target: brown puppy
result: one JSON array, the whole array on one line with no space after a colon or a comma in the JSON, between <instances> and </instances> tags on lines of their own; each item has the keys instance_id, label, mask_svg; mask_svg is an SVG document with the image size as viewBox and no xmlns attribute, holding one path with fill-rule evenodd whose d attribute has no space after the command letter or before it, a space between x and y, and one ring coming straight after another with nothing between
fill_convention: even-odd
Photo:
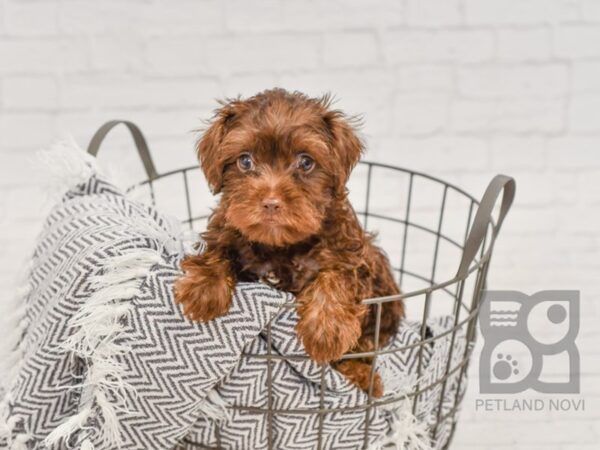
<instances>
[{"instance_id":1,"label":"brown puppy","mask_svg":"<svg viewBox=\"0 0 600 450\"><path fill-rule=\"evenodd\" d=\"M336 360L349 351L369 351L373 349L375 329L375 310L360 303L362 299L399 293L385 255L373 243L373 237L362 229L347 198L346 181L364 149L349 120L341 111L331 109L329 97L317 99L275 88L245 100L237 99L224 104L198 143L198 155L205 175L215 193L222 192L222 197L202 237L206 243L206 252L185 258L181 265L185 275L176 282L175 289L177 302L184 306L184 312L191 320L208 321L227 313L235 283L239 281L263 281L297 296L299 318L297 332L311 358L318 362L334 362L337 369L361 389L368 390L370 371L370 359ZM380 347L396 332L404 313L402 302L394 301L383 304L380 332ZM380 378L376 375L373 390L375 397L384 393Z\"/></svg>"}]
</instances>

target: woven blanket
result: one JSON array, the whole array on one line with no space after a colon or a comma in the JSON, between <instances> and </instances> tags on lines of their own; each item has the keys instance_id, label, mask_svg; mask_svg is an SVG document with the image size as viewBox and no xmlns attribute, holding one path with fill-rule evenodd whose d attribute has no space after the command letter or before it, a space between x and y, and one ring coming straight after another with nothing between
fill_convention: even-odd
<instances>
[{"instance_id":1,"label":"woven blanket","mask_svg":"<svg viewBox=\"0 0 600 450\"><path fill-rule=\"evenodd\" d=\"M421 324L405 323L388 348L410 347L381 355L377 365L386 386L385 405L365 409L368 397L329 366L324 369L308 359L294 331L297 318L291 295L261 284L238 284L229 314L205 324L188 321L174 302L172 290L183 248L179 233L171 220L150 207L130 200L95 172L94 163L83 158L77 183L69 189L47 218L32 259L26 284L15 307L17 315L15 334L5 336L0 411L0 448L23 449L166 449L183 448L266 449L360 449L366 443L369 448L443 448L452 425L448 419L437 426L433 440L429 436L438 417L437 406L442 403L441 417L454 406L460 385L458 374L421 395L413 411L413 399L403 397L418 383L422 388L436 381L446 369L451 334L445 333L454 323L448 316L429 320L427 333L446 336L419 348ZM465 350L459 337L453 344L456 362ZM266 354L279 356L269 364ZM333 410L325 414L317 413L321 407ZM273 413L259 411L271 406ZM272 329L267 339L266 326Z\"/></svg>"}]
</instances>

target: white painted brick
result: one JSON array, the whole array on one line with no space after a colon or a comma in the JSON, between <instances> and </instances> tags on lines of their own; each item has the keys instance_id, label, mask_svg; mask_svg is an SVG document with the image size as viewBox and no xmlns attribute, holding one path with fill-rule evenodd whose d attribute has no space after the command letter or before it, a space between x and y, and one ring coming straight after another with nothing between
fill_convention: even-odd
<instances>
[{"instance_id":1,"label":"white painted brick","mask_svg":"<svg viewBox=\"0 0 600 450\"><path fill-rule=\"evenodd\" d=\"M577 20L580 16L579 8L577 3L567 0L506 0L499 2L495 0L465 0L464 5L465 17L468 24L484 25L507 24L527 24L558 23L564 21Z\"/></svg>"},{"instance_id":2,"label":"white painted brick","mask_svg":"<svg viewBox=\"0 0 600 450\"><path fill-rule=\"evenodd\" d=\"M32 254L33 246L36 237L39 233L40 229L40 225L39 221L23 221L20 225L18 229L14 230L9 234L10 240L3 243L3 252L6 259L0 260L0 271L14 270L20 268L20 262ZM6 235L6 230L2 230L5 237Z\"/></svg>"},{"instance_id":3,"label":"white painted brick","mask_svg":"<svg viewBox=\"0 0 600 450\"><path fill-rule=\"evenodd\" d=\"M505 67L501 66L472 67L460 69L458 75L458 93L465 97L491 99L489 98L552 97L566 95L568 87L568 74L566 66L555 64L550 65L521 65Z\"/></svg>"},{"instance_id":4,"label":"white painted brick","mask_svg":"<svg viewBox=\"0 0 600 450\"><path fill-rule=\"evenodd\" d=\"M595 0L582 0L581 4L582 12L582 17L584 21L600 21L600 3Z\"/></svg>"},{"instance_id":5,"label":"white painted brick","mask_svg":"<svg viewBox=\"0 0 600 450\"><path fill-rule=\"evenodd\" d=\"M250 35L241 40L239 38L231 37L210 40L206 42L207 62L210 68L222 74L235 73L249 73L261 71L287 71L316 69L319 65L320 41L318 37L308 34L284 34L278 35L265 34L263 35Z\"/></svg>"},{"instance_id":6,"label":"white painted brick","mask_svg":"<svg viewBox=\"0 0 600 450\"><path fill-rule=\"evenodd\" d=\"M517 137L513 136L494 136L491 141L491 164L496 170L509 172L513 170L521 170L526 169L532 172L538 171L545 166L545 140L539 137L521 136Z\"/></svg>"},{"instance_id":7,"label":"white painted brick","mask_svg":"<svg viewBox=\"0 0 600 450\"><path fill-rule=\"evenodd\" d=\"M34 221L39 220L43 213L47 212L50 202L49 196L42 186L37 185L33 185L28 187L24 187L18 190L14 190L8 193L8 199L6 209L6 214L10 217L18 217L24 221Z\"/></svg>"},{"instance_id":8,"label":"white painted brick","mask_svg":"<svg viewBox=\"0 0 600 450\"><path fill-rule=\"evenodd\" d=\"M0 36L3 36L5 33L6 27L5 22L4 20L0 20ZM4 2L0 2L0 18L6 17L5 16L5 6Z\"/></svg>"},{"instance_id":9,"label":"white painted brick","mask_svg":"<svg viewBox=\"0 0 600 450\"><path fill-rule=\"evenodd\" d=\"M111 78L105 77L96 79L84 78L73 78L64 82L61 88L61 106L67 108L83 108L87 107L121 109L144 107L181 107L212 102L207 94L216 92L218 86L215 80L198 78L181 80L151 80L116 76Z\"/></svg>"},{"instance_id":10,"label":"white painted brick","mask_svg":"<svg viewBox=\"0 0 600 450\"><path fill-rule=\"evenodd\" d=\"M239 95L243 97L249 97L268 88L281 85L280 76L270 72L269 73L251 74L241 74L225 77L222 81L221 90L217 95L221 97L234 97Z\"/></svg>"},{"instance_id":11,"label":"white painted brick","mask_svg":"<svg viewBox=\"0 0 600 450\"><path fill-rule=\"evenodd\" d=\"M54 119L51 114L35 113L6 113L0 116L0 148L5 149L21 149L36 150L49 144L52 140L54 136ZM17 172L16 176L20 175Z\"/></svg>"},{"instance_id":12,"label":"white painted brick","mask_svg":"<svg viewBox=\"0 0 600 450\"><path fill-rule=\"evenodd\" d=\"M561 230L572 233L596 233L599 225L589 217L590 209L587 205L581 205L577 204L575 205L567 205L561 208L561 213L557 218L557 225Z\"/></svg>"},{"instance_id":13,"label":"white painted brick","mask_svg":"<svg viewBox=\"0 0 600 450\"><path fill-rule=\"evenodd\" d=\"M442 2L435 0L408 0L407 5L407 24L410 26L428 26L451 25L456 25L460 24L462 20L461 13L461 6L459 0L447 0Z\"/></svg>"},{"instance_id":14,"label":"white painted brick","mask_svg":"<svg viewBox=\"0 0 600 450\"><path fill-rule=\"evenodd\" d=\"M42 110L55 109L58 104L58 88L57 81L51 77L21 77L12 76L2 79L3 102L5 107L12 110Z\"/></svg>"},{"instance_id":15,"label":"white painted brick","mask_svg":"<svg viewBox=\"0 0 600 450\"><path fill-rule=\"evenodd\" d=\"M391 164L437 175L455 175L466 172L486 171L489 163L487 142L483 139L471 137L432 137L427 139L419 138L400 138L386 143L379 148L372 148L369 154L369 159L374 159Z\"/></svg>"},{"instance_id":16,"label":"white painted brick","mask_svg":"<svg viewBox=\"0 0 600 450\"><path fill-rule=\"evenodd\" d=\"M73 134L76 141L86 145L93 133L101 124L116 117L134 122L142 129L148 140L150 148L154 148L153 142L160 138L165 148L161 150L175 153L179 151L185 152L186 148L179 150L178 145L181 139L187 139L189 148L193 148L193 141L196 136L195 130L205 127L204 120L211 116L212 112L208 107L204 109L198 107L191 109L176 108L146 109L139 108L130 110L116 109L109 109L101 111L90 111L84 112L76 111L60 114L57 119L58 135L66 135ZM121 131L114 131L114 133L122 135L123 139L118 142L129 148L131 140L124 127L119 127ZM164 145L170 141L172 141L172 145Z\"/></svg>"},{"instance_id":17,"label":"white painted brick","mask_svg":"<svg viewBox=\"0 0 600 450\"><path fill-rule=\"evenodd\" d=\"M600 137L574 137L570 136L555 139L548 141L547 145L548 159L548 166L562 170L571 170L591 168L596 168L600 167Z\"/></svg>"},{"instance_id":18,"label":"white painted brick","mask_svg":"<svg viewBox=\"0 0 600 450\"><path fill-rule=\"evenodd\" d=\"M325 35L323 45L323 59L325 67L358 67L371 65L377 62L379 52L376 37L372 33L364 32L345 32Z\"/></svg>"},{"instance_id":19,"label":"white painted brick","mask_svg":"<svg viewBox=\"0 0 600 450\"><path fill-rule=\"evenodd\" d=\"M569 105L568 117L569 129L575 131L592 132L600 129L600 114L597 113L600 111L600 94L591 95L587 95L582 95L574 96Z\"/></svg>"},{"instance_id":20,"label":"white painted brick","mask_svg":"<svg viewBox=\"0 0 600 450\"><path fill-rule=\"evenodd\" d=\"M550 445L558 443L569 444L593 444L598 442L592 428L591 423L587 423L578 421L564 421L554 422L552 426L552 433L547 432L547 422L540 422L539 427L527 427L526 424L516 427L511 430L515 435L519 436L519 443L526 445L529 449L529 445L550 444Z\"/></svg>"},{"instance_id":21,"label":"white painted brick","mask_svg":"<svg viewBox=\"0 0 600 450\"><path fill-rule=\"evenodd\" d=\"M564 100L560 99L539 100L535 99L515 99L513 100L487 101L456 100L452 101L450 120L452 130L463 132L488 132L492 131L505 132L561 132L565 126Z\"/></svg>"},{"instance_id":22,"label":"white painted brick","mask_svg":"<svg viewBox=\"0 0 600 450\"><path fill-rule=\"evenodd\" d=\"M67 34L99 34L130 31L138 25L140 16L140 11L144 8L148 7L148 4L139 0L131 0L128 8L123 8L122 2L111 0L105 0L92 5L86 1L69 1L61 2L58 17L58 21L61 32Z\"/></svg>"},{"instance_id":23,"label":"white painted brick","mask_svg":"<svg viewBox=\"0 0 600 450\"><path fill-rule=\"evenodd\" d=\"M121 188L126 188L138 182L147 178L131 137L125 128L121 128L112 132L104 141L99 156L99 162L104 172L109 174L110 178ZM197 166L197 161L194 148L195 133L187 132L175 137L161 138L146 132L150 150L156 169L160 173L191 166ZM172 177L166 184L176 188L172 195L177 197L172 203L179 205L179 201L184 198L184 192L180 189L183 185L183 179L179 177ZM141 126L145 122L137 117L131 117ZM178 217L182 217L184 211L180 211ZM193 178L190 173L190 181L195 182ZM164 193L165 189L161 186L161 192ZM92 129L89 134L96 130Z\"/></svg>"},{"instance_id":24,"label":"white painted brick","mask_svg":"<svg viewBox=\"0 0 600 450\"><path fill-rule=\"evenodd\" d=\"M57 31L57 24L58 6L56 2L34 1L27 1L9 0L5 2L5 11L0 17L3 17L7 34L13 36L30 35L28 36L54 35Z\"/></svg>"},{"instance_id":25,"label":"white painted brick","mask_svg":"<svg viewBox=\"0 0 600 450\"><path fill-rule=\"evenodd\" d=\"M572 91L576 94L583 93L587 94L589 93L600 94L600 62L589 62L585 61L579 62L580 61L573 63L573 68Z\"/></svg>"},{"instance_id":26,"label":"white painted brick","mask_svg":"<svg viewBox=\"0 0 600 450\"><path fill-rule=\"evenodd\" d=\"M312 2L303 2L295 0L282 0L283 15L282 28L293 31L302 30L335 30L370 27L379 28L401 25L405 23L406 18L405 3L395 0L378 0L374 2L366 2L362 0L319 0Z\"/></svg>"},{"instance_id":27,"label":"white painted brick","mask_svg":"<svg viewBox=\"0 0 600 450\"><path fill-rule=\"evenodd\" d=\"M157 168L163 172L179 169L183 167L197 166L198 162L195 147L195 143L198 133L189 131L175 138L153 138L154 145L153 148L153 153ZM198 173L190 173L190 183L205 183L204 178L200 178Z\"/></svg>"},{"instance_id":28,"label":"white painted brick","mask_svg":"<svg viewBox=\"0 0 600 450\"><path fill-rule=\"evenodd\" d=\"M574 445L570 443L567 445L563 447L561 447L561 450L595 450L597 447L597 440L595 443L589 444L576 444Z\"/></svg>"},{"instance_id":29,"label":"white painted brick","mask_svg":"<svg viewBox=\"0 0 600 450\"><path fill-rule=\"evenodd\" d=\"M44 74L87 69L88 60L86 43L82 40L48 39L29 39L8 39L0 41L0 73L39 73Z\"/></svg>"},{"instance_id":30,"label":"white painted brick","mask_svg":"<svg viewBox=\"0 0 600 450\"><path fill-rule=\"evenodd\" d=\"M108 37L102 36L97 36L91 39L90 51L91 57L91 65L94 70L122 71L135 71L141 69L143 62L143 47L139 39L128 36L112 36Z\"/></svg>"},{"instance_id":31,"label":"white painted brick","mask_svg":"<svg viewBox=\"0 0 600 450\"><path fill-rule=\"evenodd\" d=\"M398 94L394 100L394 133L402 135L411 135L428 134L441 131L447 125L449 100L448 96L443 94Z\"/></svg>"},{"instance_id":32,"label":"white painted brick","mask_svg":"<svg viewBox=\"0 0 600 450\"><path fill-rule=\"evenodd\" d=\"M97 111L93 111L90 106L89 110L73 109L61 108L56 116L55 132L58 137L72 137L81 146L85 146L91 138L93 133L107 118ZM129 119L132 117L128 113L121 111L118 116L112 115L110 119L117 117L125 119Z\"/></svg>"},{"instance_id":33,"label":"white painted brick","mask_svg":"<svg viewBox=\"0 0 600 450\"><path fill-rule=\"evenodd\" d=\"M512 62L531 61L542 61L550 59L552 54L552 38L550 29L545 28L511 28L498 30L497 35L497 56L499 60Z\"/></svg>"},{"instance_id":34,"label":"white painted brick","mask_svg":"<svg viewBox=\"0 0 600 450\"><path fill-rule=\"evenodd\" d=\"M151 40L146 47L146 57L152 70L162 75L172 73L173 69L179 74L191 75L204 74L217 74L223 76L239 73L245 74L264 71L288 71L298 69L314 69L319 65L320 53L319 39L310 35L273 35L267 34L261 35L253 34L244 38L242 43L238 38L222 37L193 41L185 37L180 37L165 39L160 38Z\"/></svg>"},{"instance_id":35,"label":"white painted brick","mask_svg":"<svg viewBox=\"0 0 600 450\"><path fill-rule=\"evenodd\" d=\"M527 132L531 131L550 132L559 132L563 130L565 126L564 110L565 104L565 100L561 99L541 100L517 99L513 101L502 101L497 104L494 119L495 124L494 128L501 131L508 131Z\"/></svg>"},{"instance_id":36,"label":"white painted brick","mask_svg":"<svg viewBox=\"0 0 600 450\"><path fill-rule=\"evenodd\" d=\"M281 77L281 82L284 88L292 90L301 90L312 96L317 96L327 92L332 92L338 101L336 105L350 114L359 114L362 106L368 105L367 98L377 103L384 100L390 100L390 96L393 92L394 75L387 71L379 69L375 70L359 70L351 71L343 70L325 70L313 72L306 74L297 74L285 75Z\"/></svg>"},{"instance_id":37,"label":"white painted brick","mask_svg":"<svg viewBox=\"0 0 600 450\"><path fill-rule=\"evenodd\" d=\"M494 443L498 445L507 444L517 444L516 436L512 433L497 433L498 425L494 422L488 422L490 423L471 424L469 427L468 432L460 434L461 440L457 445L474 445L481 446L481 442L486 442L488 437L493 433L496 438Z\"/></svg>"},{"instance_id":38,"label":"white painted brick","mask_svg":"<svg viewBox=\"0 0 600 450\"><path fill-rule=\"evenodd\" d=\"M34 152L19 150L7 150L5 145L2 145L2 151L0 151L0 192L8 194L9 190L39 185L43 176L39 166L34 163ZM18 228L19 215L12 218L12 227Z\"/></svg>"},{"instance_id":39,"label":"white painted brick","mask_svg":"<svg viewBox=\"0 0 600 450\"><path fill-rule=\"evenodd\" d=\"M586 171L585 173L581 173L578 175L580 200L596 208L600 201L600 169L595 171Z\"/></svg>"},{"instance_id":40,"label":"white painted brick","mask_svg":"<svg viewBox=\"0 0 600 450\"><path fill-rule=\"evenodd\" d=\"M453 89L454 85L454 72L451 67L444 65L409 65L397 67L396 75L396 85L398 90L411 92L422 91L449 91Z\"/></svg>"},{"instance_id":41,"label":"white painted brick","mask_svg":"<svg viewBox=\"0 0 600 450\"><path fill-rule=\"evenodd\" d=\"M222 32L225 28L224 7L226 2L219 0L179 0L175 2L168 0L158 0L151 2L145 2L136 12L137 31L144 36L164 36L183 35L204 36Z\"/></svg>"},{"instance_id":42,"label":"white painted brick","mask_svg":"<svg viewBox=\"0 0 600 450\"><path fill-rule=\"evenodd\" d=\"M554 200L554 179L546 173L542 172L534 172L530 170L521 170L513 169L508 173L518 181L518 191L517 204L521 206L528 206L538 208L542 208L550 205Z\"/></svg>"},{"instance_id":43,"label":"white painted brick","mask_svg":"<svg viewBox=\"0 0 600 450\"><path fill-rule=\"evenodd\" d=\"M510 215L510 220L513 225L513 229L518 229L519 234L537 235L547 233L555 233L559 227L557 223L562 212L552 209L546 209L539 207L533 208L529 205L521 205L517 197L517 202L511 210ZM522 260L533 257L537 264L547 265L545 267L553 267L552 264L548 264L542 259L537 260L538 255L533 255L522 252L517 259ZM546 234L545 239L550 239ZM543 251L541 248L537 251Z\"/></svg>"},{"instance_id":44,"label":"white painted brick","mask_svg":"<svg viewBox=\"0 0 600 450\"><path fill-rule=\"evenodd\" d=\"M162 138L163 140L189 138L193 141L197 134L195 130L205 127L204 121L212 117L212 109L209 105L205 108L196 106L196 107L186 109L182 108L148 111L136 111L132 118L142 129L146 130L146 134L153 138Z\"/></svg>"},{"instance_id":45,"label":"white painted brick","mask_svg":"<svg viewBox=\"0 0 600 450\"><path fill-rule=\"evenodd\" d=\"M250 2L242 0L232 0L225 3L225 21L227 29L236 32L245 32L249 31L253 32L278 31L282 30L283 12L283 6L279 0L261 0Z\"/></svg>"},{"instance_id":46,"label":"white painted brick","mask_svg":"<svg viewBox=\"0 0 600 450\"><path fill-rule=\"evenodd\" d=\"M494 40L493 33L489 30L469 30L464 29L441 32L425 30L400 30L384 33L382 37L384 54L389 63L396 64L414 62L428 63L437 62L478 62L491 60L494 50Z\"/></svg>"},{"instance_id":47,"label":"white painted brick","mask_svg":"<svg viewBox=\"0 0 600 450\"><path fill-rule=\"evenodd\" d=\"M171 36L148 39L144 46L144 59L147 63L146 70L161 75L167 76L174 73L181 75L194 75L211 73L207 64L206 42L204 39L198 40L193 40L188 37Z\"/></svg>"},{"instance_id":48,"label":"white painted brick","mask_svg":"<svg viewBox=\"0 0 600 450\"><path fill-rule=\"evenodd\" d=\"M596 57L600 56L600 27L593 26L572 25L568 26L563 26L559 27L554 30L554 50L557 56L573 59L579 58Z\"/></svg>"},{"instance_id":49,"label":"white painted brick","mask_svg":"<svg viewBox=\"0 0 600 450\"><path fill-rule=\"evenodd\" d=\"M300 90L312 96L318 96L330 91L338 101L334 105L350 115L362 115L364 119L363 132L368 136L390 132L392 121L392 105L390 100L393 96L394 91L393 87L395 78L392 72L381 70L370 70L350 71L345 69L314 72L309 74L291 75L285 75L281 77L281 87L291 90Z\"/></svg>"},{"instance_id":50,"label":"white painted brick","mask_svg":"<svg viewBox=\"0 0 600 450\"><path fill-rule=\"evenodd\" d=\"M568 171L561 168L550 167L549 172L553 173L554 184L555 202L558 208L565 204L569 205L577 203L579 198L578 179L579 174L575 171Z\"/></svg>"},{"instance_id":51,"label":"white painted brick","mask_svg":"<svg viewBox=\"0 0 600 450\"><path fill-rule=\"evenodd\" d=\"M495 104L491 102L474 101L470 100L452 99L450 107L450 117L449 121L450 129L460 132L484 132L493 129Z\"/></svg>"},{"instance_id":52,"label":"white painted brick","mask_svg":"<svg viewBox=\"0 0 600 450\"><path fill-rule=\"evenodd\" d=\"M487 441L486 436L494 436L493 448L539 450L551 448L547 446L559 443L570 443L576 444L595 443L595 437L591 425L574 422L561 422L552 424L552 433L548 433L548 423L542 415L537 422L527 421L515 421L503 422L493 418L494 413L479 413L493 416L489 422L470 425L466 433L461 434L465 443L475 444ZM514 412L505 412L506 416L516 416Z\"/></svg>"}]
</instances>

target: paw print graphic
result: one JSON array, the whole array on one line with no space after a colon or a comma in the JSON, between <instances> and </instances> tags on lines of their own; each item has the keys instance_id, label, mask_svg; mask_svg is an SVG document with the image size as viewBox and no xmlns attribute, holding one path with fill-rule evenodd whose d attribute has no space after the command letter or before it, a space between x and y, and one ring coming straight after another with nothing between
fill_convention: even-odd
<instances>
[{"instance_id":1,"label":"paw print graphic","mask_svg":"<svg viewBox=\"0 0 600 450\"><path fill-rule=\"evenodd\" d=\"M518 362L509 354L505 355L501 353L497 353L497 360L493 367L493 372L495 377L500 380L505 380L509 379L512 375L519 375Z\"/></svg>"},{"instance_id":2,"label":"paw print graphic","mask_svg":"<svg viewBox=\"0 0 600 450\"><path fill-rule=\"evenodd\" d=\"M548 290L529 295L516 291L485 291L482 299L480 324L484 342L481 352L479 370L480 392L488 394L515 394L531 389L541 393L579 393L580 356L575 342L579 329L579 312L580 292L571 290ZM548 368L558 364L563 365L566 376L558 380L546 377Z\"/></svg>"}]
</instances>

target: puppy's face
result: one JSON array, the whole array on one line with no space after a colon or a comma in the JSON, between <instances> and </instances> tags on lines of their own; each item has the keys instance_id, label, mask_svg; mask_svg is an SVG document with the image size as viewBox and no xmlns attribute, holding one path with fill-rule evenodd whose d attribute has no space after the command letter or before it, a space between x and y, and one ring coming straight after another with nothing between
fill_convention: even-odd
<instances>
[{"instance_id":1,"label":"puppy's face","mask_svg":"<svg viewBox=\"0 0 600 450\"><path fill-rule=\"evenodd\" d=\"M225 104L217 113L212 123L198 143L198 152L203 170L214 192L222 192L221 207L225 209L225 215L228 225L236 229L249 240L276 247L282 247L300 242L318 233L332 201L345 195L345 184L352 169L360 157L362 145L348 121L341 112L329 109L328 98L312 99L300 94L277 89L259 94L246 100L235 100Z\"/></svg>"}]
</instances>

